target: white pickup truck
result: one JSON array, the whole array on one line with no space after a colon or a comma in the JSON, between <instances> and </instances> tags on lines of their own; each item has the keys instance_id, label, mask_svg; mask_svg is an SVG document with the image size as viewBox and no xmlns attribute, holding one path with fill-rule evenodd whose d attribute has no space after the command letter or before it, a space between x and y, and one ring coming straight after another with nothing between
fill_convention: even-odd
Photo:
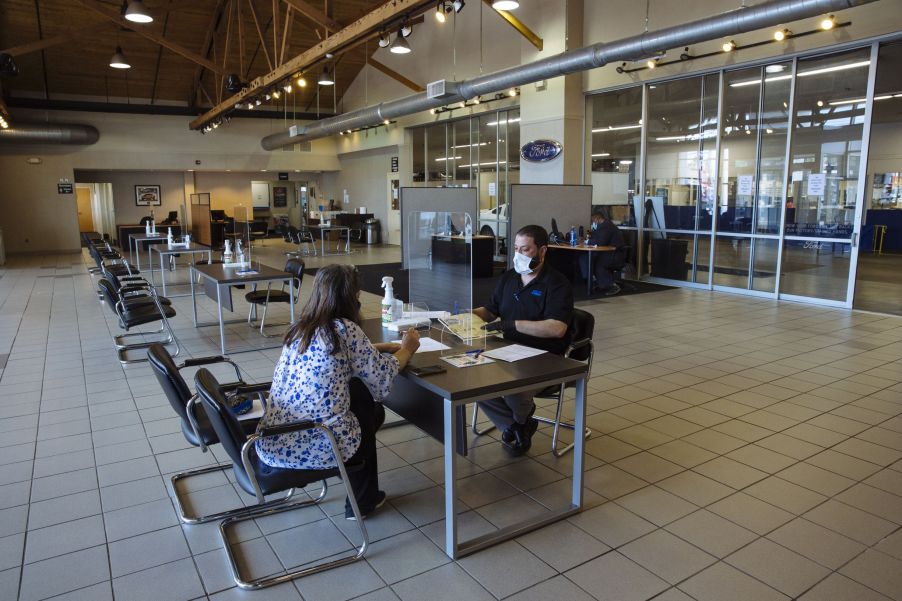
<instances>
[{"instance_id":1,"label":"white pickup truck","mask_svg":"<svg viewBox=\"0 0 902 601\"><path fill-rule=\"evenodd\" d=\"M478 232L482 232L484 227L490 228L493 236L502 238L506 238L508 234L508 203L504 203L495 208L481 210L479 214Z\"/></svg>"}]
</instances>

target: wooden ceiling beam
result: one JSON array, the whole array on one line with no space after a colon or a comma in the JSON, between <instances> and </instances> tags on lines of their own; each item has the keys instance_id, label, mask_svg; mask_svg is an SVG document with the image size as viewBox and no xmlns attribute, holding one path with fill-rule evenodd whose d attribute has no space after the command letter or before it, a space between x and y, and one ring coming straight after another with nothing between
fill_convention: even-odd
<instances>
[{"instance_id":1,"label":"wooden ceiling beam","mask_svg":"<svg viewBox=\"0 0 902 601\"><path fill-rule=\"evenodd\" d=\"M384 64L370 57L367 63L379 71L402 84L415 92L421 92L426 91L424 87L411 80Z\"/></svg>"},{"instance_id":2,"label":"wooden ceiling beam","mask_svg":"<svg viewBox=\"0 0 902 601\"><path fill-rule=\"evenodd\" d=\"M202 56L207 59L212 48L213 38L216 28L220 21L226 0L218 0L205 34L204 40L201 49ZM195 69L192 81L193 82L188 104L192 107L196 106L198 89L204 72L204 66L198 65Z\"/></svg>"},{"instance_id":3,"label":"wooden ceiling beam","mask_svg":"<svg viewBox=\"0 0 902 601\"><path fill-rule=\"evenodd\" d=\"M288 6L284 25L281 46L278 59L278 64L282 64L285 59L285 55L288 45L288 41L290 37L292 26L294 19L294 14L291 6Z\"/></svg>"},{"instance_id":4,"label":"wooden ceiling beam","mask_svg":"<svg viewBox=\"0 0 902 601\"><path fill-rule=\"evenodd\" d=\"M234 109L235 104L254 96L271 86L292 75L322 61L327 52L334 54L343 49L356 46L376 34L388 22L407 15L412 16L415 11L419 13L433 5L432 0L393 0L380 6L371 12L266 74L260 76L251 81L246 89L226 99L190 123L190 128L197 129L226 112Z\"/></svg>"},{"instance_id":5,"label":"wooden ceiling beam","mask_svg":"<svg viewBox=\"0 0 902 601\"><path fill-rule=\"evenodd\" d=\"M158 49L153 80L150 100L150 104L153 105L155 101L158 80L163 49L161 45ZM165 37L172 5L175 0L170 0L167 5L163 22L162 33Z\"/></svg>"},{"instance_id":6,"label":"wooden ceiling beam","mask_svg":"<svg viewBox=\"0 0 902 601\"><path fill-rule=\"evenodd\" d=\"M15 57L21 56L67 43L72 42L83 37L92 35L102 30L110 27L109 22L100 22L86 27L73 30L67 33L37 40L2 50L0 52L11 55Z\"/></svg>"},{"instance_id":7,"label":"wooden ceiling beam","mask_svg":"<svg viewBox=\"0 0 902 601\"><path fill-rule=\"evenodd\" d=\"M274 69L274 64L268 50L264 32L260 24L262 19L261 19L255 4L255 0L250 0L248 4L251 10L253 20L260 39L260 46L262 49L270 70Z\"/></svg>"},{"instance_id":8,"label":"wooden ceiling beam","mask_svg":"<svg viewBox=\"0 0 902 601\"><path fill-rule=\"evenodd\" d=\"M331 18L324 12L312 6L303 0L282 0L296 11L308 19L332 32L340 31L344 27L339 23Z\"/></svg>"},{"instance_id":9,"label":"wooden ceiling beam","mask_svg":"<svg viewBox=\"0 0 902 601\"><path fill-rule=\"evenodd\" d=\"M212 62L180 45L170 41L154 31L133 24L117 14L108 11L105 6L97 3L93 0L77 0L81 5L112 22L117 24L177 54L190 61L218 74L222 73L220 68Z\"/></svg>"},{"instance_id":10,"label":"wooden ceiling beam","mask_svg":"<svg viewBox=\"0 0 902 601\"><path fill-rule=\"evenodd\" d=\"M541 52L543 49L543 39L540 37L514 15L508 11L493 9L498 15L508 23ZM492 0L483 0L483 3L491 7Z\"/></svg>"}]
</instances>

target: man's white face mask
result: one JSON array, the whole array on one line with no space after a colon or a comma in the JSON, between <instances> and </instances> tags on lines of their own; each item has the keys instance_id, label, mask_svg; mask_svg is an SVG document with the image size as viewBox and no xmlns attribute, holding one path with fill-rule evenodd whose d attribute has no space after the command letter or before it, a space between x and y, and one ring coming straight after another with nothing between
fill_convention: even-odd
<instances>
[{"instance_id":1,"label":"man's white face mask","mask_svg":"<svg viewBox=\"0 0 902 601\"><path fill-rule=\"evenodd\" d=\"M514 255L513 263L514 269L518 274L523 275L530 273L535 269L531 265L533 258L518 252Z\"/></svg>"}]
</instances>

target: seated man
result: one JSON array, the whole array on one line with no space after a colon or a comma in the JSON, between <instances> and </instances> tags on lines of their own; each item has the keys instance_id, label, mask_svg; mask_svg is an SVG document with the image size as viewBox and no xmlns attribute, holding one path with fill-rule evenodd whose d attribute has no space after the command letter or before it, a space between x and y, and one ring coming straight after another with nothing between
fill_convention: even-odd
<instances>
[{"instance_id":1,"label":"seated man","mask_svg":"<svg viewBox=\"0 0 902 601\"><path fill-rule=\"evenodd\" d=\"M560 273L544 263L549 236L543 227L529 224L518 231L515 238L513 268L502 275L488 304L472 311L488 323L483 327L488 331L502 331L506 340L560 354L565 351L569 342L568 329L573 308L573 296L569 281ZM532 416L535 411L534 395L540 392L536 389L478 403L502 434L502 441L513 455L522 455L531 447L531 437L539 424Z\"/></svg>"},{"instance_id":2,"label":"seated man","mask_svg":"<svg viewBox=\"0 0 902 601\"><path fill-rule=\"evenodd\" d=\"M594 277L598 288L607 296L614 295L620 292L620 288L614 281L613 270L622 268L625 263L624 241L621 231L607 217L603 209L599 208L593 212L591 229L588 245L605 246L614 246L617 250L613 252L594 252L592 258ZM579 260L581 273L584 279L590 277L588 271L589 253L581 253Z\"/></svg>"}]
</instances>

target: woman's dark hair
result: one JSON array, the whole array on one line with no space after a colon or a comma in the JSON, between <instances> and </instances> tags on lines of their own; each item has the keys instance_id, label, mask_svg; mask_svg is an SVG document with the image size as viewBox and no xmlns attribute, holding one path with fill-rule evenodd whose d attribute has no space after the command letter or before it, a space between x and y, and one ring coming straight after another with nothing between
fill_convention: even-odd
<instances>
[{"instance_id":1,"label":"woman's dark hair","mask_svg":"<svg viewBox=\"0 0 902 601\"><path fill-rule=\"evenodd\" d=\"M356 323L360 323L360 305L358 300L359 286L358 274L355 266L334 264L319 269L316 273L311 294L298 319L288 330L284 339L285 346L300 340L298 353L305 352L321 329L331 348L331 355L340 351L340 339L333 325L335 319L346 319Z\"/></svg>"}]
</instances>

